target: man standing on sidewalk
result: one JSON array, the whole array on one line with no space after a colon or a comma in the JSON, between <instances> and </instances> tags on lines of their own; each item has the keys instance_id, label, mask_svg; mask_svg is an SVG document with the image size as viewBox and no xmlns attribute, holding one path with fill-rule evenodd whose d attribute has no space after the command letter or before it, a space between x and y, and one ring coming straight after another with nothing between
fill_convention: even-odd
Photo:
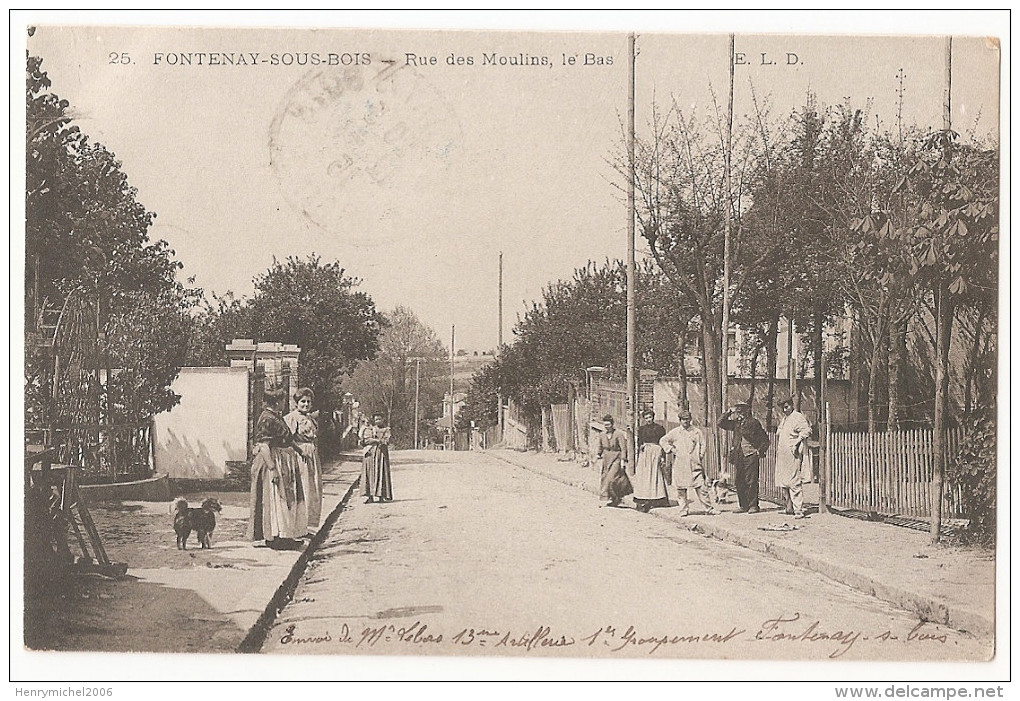
<instances>
[{"instance_id":1,"label":"man standing on sidewalk","mask_svg":"<svg viewBox=\"0 0 1020 701\"><path fill-rule=\"evenodd\" d=\"M689 410L682 408L679 413L680 425L667 433L660 439L659 444L664 451L673 454L673 483L677 491L681 517L689 514L688 490L692 488L706 515L714 515L715 511L711 505L704 470L704 459L705 449L702 431L692 425L692 416Z\"/></svg>"},{"instance_id":2,"label":"man standing on sidewalk","mask_svg":"<svg viewBox=\"0 0 1020 701\"><path fill-rule=\"evenodd\" d=\"M734 467L736 488L740 513L756 513L760 512L758 495L759 487L759 465L761 456L766 454L770 443L768 435L759 421L752 417L749 404L740 403L726 411L718 423L719 427L732 432L732 441L728 460Z\"/></svg>"},{"instance_id":3,"label":"man standing on sidewalk","mask_svg":"<svg viewBox=\"0 0 1020 701\"><path fill-rule=\"evenodd\" d=\"M785 399L780 405L784 418L777 431L775 478L776 486L780 488L785 498L785 513L794 515L798 519L805 518L802 484L804 480L803 466L806 449L805 443L813 432L807 419L802 413L794 410L792 399Z\"/></svg>"}]
</instances>

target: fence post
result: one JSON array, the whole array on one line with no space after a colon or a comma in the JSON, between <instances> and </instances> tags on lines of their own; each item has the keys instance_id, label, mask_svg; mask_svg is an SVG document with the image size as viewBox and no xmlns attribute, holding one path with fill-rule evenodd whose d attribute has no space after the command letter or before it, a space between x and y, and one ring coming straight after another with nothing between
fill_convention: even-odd
<instances>
[{"instance_id":1,"label":"fence post","mask_svg":"<svg viewBox=\"0 0 1020 701\"><path fill-rule=\"evenodd\" d=\"M827 500L827 493L828 481L830 472L828 463L830 458L829 446L831 437L831 421L828 401L824 405L824 429L820 431L819 482L819 513L823 514L828 512Z\"/></svg>"}]
</instances>

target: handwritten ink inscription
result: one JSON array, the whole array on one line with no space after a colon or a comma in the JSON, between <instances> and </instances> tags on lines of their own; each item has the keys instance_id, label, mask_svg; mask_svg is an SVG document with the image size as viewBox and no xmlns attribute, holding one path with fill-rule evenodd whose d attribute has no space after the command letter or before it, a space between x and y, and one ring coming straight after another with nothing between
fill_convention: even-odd
<instances>
[{"instance_id":1,"label":"handwritten ink inscription","mask_svg":"<svg viewBox=\"0 0 1020 701\"><path fill-rule=\"evenodd\" d=\"M840 658L852 649L865 643L878 644L945 645L949 640L949 633L921 621L909 630L867 631L827 626L819 620L806 618L795 612L767 618L758 625L746 627L732 626L728 630L663 632L642 630L633 625L622 626L606 625L581 634L540 625L532 629L510 630L497 627L466 627L453 630L451 635L419 620L409 625L391 624L365 627L357 632L344 623L334 632L298 632L296 624L288 624L278 642L284 646L338 646L364 650L395 645L422 648L497 649L522 653L549 653L567 648L577 648L577 654L598 650L624 654L636 652L651 655L662 652L683 656L683 650L701 646L723 647L734 643L777 645L806 645L831 659Z\"/></svg>"}]
</instances>

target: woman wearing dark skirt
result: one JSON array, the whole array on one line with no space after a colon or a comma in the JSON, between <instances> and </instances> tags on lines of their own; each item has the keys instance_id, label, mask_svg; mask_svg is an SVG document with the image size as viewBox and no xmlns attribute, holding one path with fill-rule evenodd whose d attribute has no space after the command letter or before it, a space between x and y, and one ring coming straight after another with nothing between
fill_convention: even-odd
<instances>
[{"instance_id":1,"label":"woman wearing dark skirt","mask_svg":"<svg viewBox=\"0 0 1020 701\"><path fill-rule=\"evenodd\" d=\"M293 435L281 412L286 399L285 389L265 391L265 405L256 422L254 440L254 452L251 470L250 514L248 537L254 541L263 540L272 547L281 548L295 547L297 540L306 535L308 520L305 488L301 478L300 448L295 445Z\"/></svg>"},{"instance_id":2,"label":"woman wearing dark skirt","mask_svg":"<svg viewBox=\"0 0 1020 701\"><path fill-rule=\"evenodd\" d=\"M360 434L360 443L364 450L361 478L361 495L367 498L365 503L392 501L392 481L388 445L392 434L382 414L373 414L373 424L364 427Z\"/></svg>"},{"instance_id":3,"label":"woman wearing dark skirt","mask_svg":"<svg viewBox=\"0 0 1020 701\"><path fill-rule=\"evenodd\" d=\"M602 458L602 469L600 487L600 497L608 500L607 506L615 507L619 505L623 498L633 492L633 488L627 476L625 468L629 460L630 451L629 446L629 436L623 431L616 429L614 420L611 415L605 415L604 420L604 432L599 435L597 457Z\"/></svg>"}]
</instances>

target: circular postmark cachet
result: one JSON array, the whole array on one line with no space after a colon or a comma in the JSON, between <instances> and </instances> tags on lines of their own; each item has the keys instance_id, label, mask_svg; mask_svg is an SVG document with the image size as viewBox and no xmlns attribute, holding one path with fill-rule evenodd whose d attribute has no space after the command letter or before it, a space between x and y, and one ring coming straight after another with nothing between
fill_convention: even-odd
<instances>
[{"instance_id":1,"label":"circular postmark cachet","mask_svg":"<svg viewBox=\"0 0 1020 701\"><path fill-rule=\"evenodd\" d=\"M349 232L351 227L364 220L364 209L370 206L380 217L399 209L421 207L420 193L429 189L429 183L444 179L452 156L460 140L462 132L454 110L437 87L411 68L385 62L368 66L313 69L289 89L269 128L270 165L288 204L319 229L331 234Z\"/></svg>"}]
</instances>

